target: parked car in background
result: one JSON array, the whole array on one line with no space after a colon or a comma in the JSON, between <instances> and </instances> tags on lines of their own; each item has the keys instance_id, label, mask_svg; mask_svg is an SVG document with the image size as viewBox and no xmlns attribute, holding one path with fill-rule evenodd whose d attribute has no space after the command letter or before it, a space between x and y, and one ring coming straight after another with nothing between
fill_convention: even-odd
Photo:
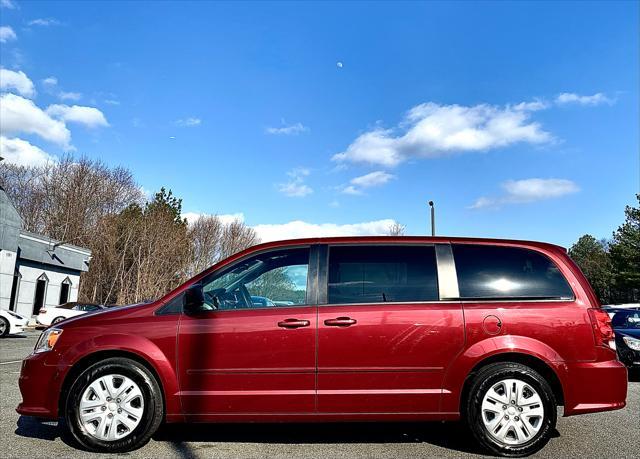
<instances>
[{"instance_id":1,"label":"parked car in background","mask_svg":"<svg viewBox=\"0 0 640 459\"><path fill-rule=\"evenodd\" d=\"M629 367L640 367L640 310L630 309L618 310L614 315L612 319L612 327L614 328L617 351L620 361Z\"/></svg>"},{"instance_id":2,"label":"parked car in background","mask_svg":"<svg viewBox=\"0 0 640 459\"><path fill-rule=\"evenodd\" d=\"M145 444L162 422L246 422L464 420L477 441L490 453L517 458L540 450L555 432L558 405L566 416L620 409L626 405L627 368L617 359L611 323L583 274L560 246L535 242L443 237L364 237L280 241L254 246L213 266L153 303L101 311L89 317L75 317L44 331L32 354L23 361L19 383L23 400L16 409L21 414L54 419L64 417L72 439L85 449L102 452L126 452ZM258 303L254 297L275 298L283 305Z\"/></svg>"},{"instance_id":3,"label":"parked car in background","mask_svg":"<svg viewBox=\"0 0 640 459\"><path fill-rule=\"evenodd\" d=\"M255 295L251 296L252 303L256 306L264 306L266 307L271 306L275 306L274 302L268 298L262 296L258 296Z\"/></svg>"},{"instance_id":4,"label":"parked car in background","mask_svg":"<svg viewBox=\"0 0 640 459\"><path fill-rule=\"evenodd\" d=\"M24 316L18 314L14 312L0 309L0 338L3 338L11 334L18 334L23 332L28 322L28 318Z\"/></svg>"},{"instance_id":5,"label":"parked car in background","mask_svg":"<svg viewBox=\"0 0 640 459\"><path fill-rule=\"evenodd\" d=\"M56 324L68 318L78 316L90 312L94 312L106 308L102 305L93 304L78 302L70 302L54 307L48 306L40 310L36 320L37 323L44 326L49 326L53 324Z\"/></svg>"}]
</instances>

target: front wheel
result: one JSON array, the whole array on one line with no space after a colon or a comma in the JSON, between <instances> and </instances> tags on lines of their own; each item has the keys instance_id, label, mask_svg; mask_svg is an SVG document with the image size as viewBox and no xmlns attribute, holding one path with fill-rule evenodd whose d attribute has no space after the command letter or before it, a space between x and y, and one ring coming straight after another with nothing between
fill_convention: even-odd
<instances>
[{"instance_id":1,"label":"front wheel","mask_svg":"<svg viewBox=\"0 0 640 459\"><path fill-rule=\"evenodd\" d=\"M529 455L541 449L548 441L555 428L557 413L556 401L551 387L543 377L531 368L517 363L495 363L482 368L472 380L466 407L466 421L477 442L494 454L509 457L520 457Z\"/></svg>"},{"instance_id":2,"label":"front wheel","mask_svg":"<svg viewBox=\"0 0 640 459\"><path fill-rule=\"evenodd\" d=\"M80 374L71 386L66 403L66 424L74 439L84 448L91 451L117 453L130 451L144 445L158 428L163 418L163 401L160 388L154 376L141 363L125 358L110 358L93 365Z\"/></svg>"}]
</instances>

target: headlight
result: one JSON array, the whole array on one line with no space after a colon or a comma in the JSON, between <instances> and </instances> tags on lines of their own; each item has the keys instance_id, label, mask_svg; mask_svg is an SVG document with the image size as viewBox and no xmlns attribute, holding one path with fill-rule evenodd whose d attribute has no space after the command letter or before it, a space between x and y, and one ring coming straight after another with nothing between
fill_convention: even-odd
<instances>
[{"instance_id":1,"label":"headlight","mask_svg":"<svg viewBox=\"0 0 640 459\"><path fill-rule=\"evenodd\" d=\"M13 317L14 317L21 320L25 318L11 311L4 311L7 313Z\"/></svg>"},{"instance_id":2,"label":"headlight","mask_svg":"<svg viewBox=\"0 0 640 459\"><path fill-rule=\"evenodd\" d=\"M633 350L638 351L640 351L640 339L633 338L628 336L623 336L623 339L627 346Z\"/></svg>"},{"instance_id":3,"label":"headlight","mask_svg":"<svg viewBox=\"0 0 640 459\"><path fill-rule=\"evenodd\" d=\"M41 335L34 349L34 353L39 353L48 351L52 350L61 335L63 330L55 328L51 328L44 331Z\"/></svg>"}]
</instances>

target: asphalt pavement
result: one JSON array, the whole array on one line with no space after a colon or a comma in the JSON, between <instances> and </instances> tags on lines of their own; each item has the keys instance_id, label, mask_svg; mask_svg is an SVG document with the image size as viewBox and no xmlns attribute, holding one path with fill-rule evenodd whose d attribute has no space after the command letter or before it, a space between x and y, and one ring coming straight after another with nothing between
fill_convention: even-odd
<instances>
[{"instance_id":1,"label":"asphalt pavement","mask_svg":"<svg viewBox=\"0 0 640 459\"><path fill-rule=\"evenodd\" d=\"M458 423L344 423L340 424L212 424L163 426L148 444L140 449L121 456L133 458L153 457L200 458L272 458L290 457L301 458L404 458L459 457L482 457L481 453ZM59 457L70 458L100 456L75 449L57 422L41 422L33 418L19 416L14 410L21 399L17 383L20 369L20 360L31 352L40 332L30 331L24 337L10 337L0 341L0 457L51 458ZM622 410L559 419L555 436L536 457L626 458L640 457L640 374L632 374L627 400L628 406ZM47 390L47 383L43 381L41 390Z\"/></svg>"}]
</instances>

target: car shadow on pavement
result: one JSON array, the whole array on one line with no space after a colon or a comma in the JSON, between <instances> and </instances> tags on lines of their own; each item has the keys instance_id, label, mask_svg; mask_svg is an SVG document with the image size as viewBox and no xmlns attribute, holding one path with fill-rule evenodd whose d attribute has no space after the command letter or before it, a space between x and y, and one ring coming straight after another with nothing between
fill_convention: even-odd
<instances>
[{"instance_id":1,"label":"car shadow on pavement","mask_svg":"<svg viewBox=\"0 0 640 459\"><path fill-rule=\"evenodd\" d=\"M431 423L320 423L294 424L285 423L275 424L171 424L163 425L153 438L155 441L169 442L177 455L184 458L196 457L195 451L186 443L199 442L237 442L246 443L287 444L394 443L427 443L465 453L483 454L483 452L475 443L461 423L453 422L448 423L435 422Z\"/></svg>"},{"instance_id":2,"label":"car shadow on pavement","mask_svg":"<svg viewBox=\"0 0 640 459\"><path fill-rule=\"evenodd\" d=\"M59 428L58 423L54 421L50 422L46 422L34 417L24 416L19 416L17 423L17 428L14 434L21 436L31 438L35 438L52 441L61 437L62 429Z\"/></svg>"},{"instance_id":3,"label":"car shadow on pavement","mask_svg":"<svg viewBox=\"0 0 640 459\"><path fill-rule=\"evenodd\" d=\"M631 382L640 382L640 368L632 368L628 369L628 381Z\"/></svg>"}]
</instances>

